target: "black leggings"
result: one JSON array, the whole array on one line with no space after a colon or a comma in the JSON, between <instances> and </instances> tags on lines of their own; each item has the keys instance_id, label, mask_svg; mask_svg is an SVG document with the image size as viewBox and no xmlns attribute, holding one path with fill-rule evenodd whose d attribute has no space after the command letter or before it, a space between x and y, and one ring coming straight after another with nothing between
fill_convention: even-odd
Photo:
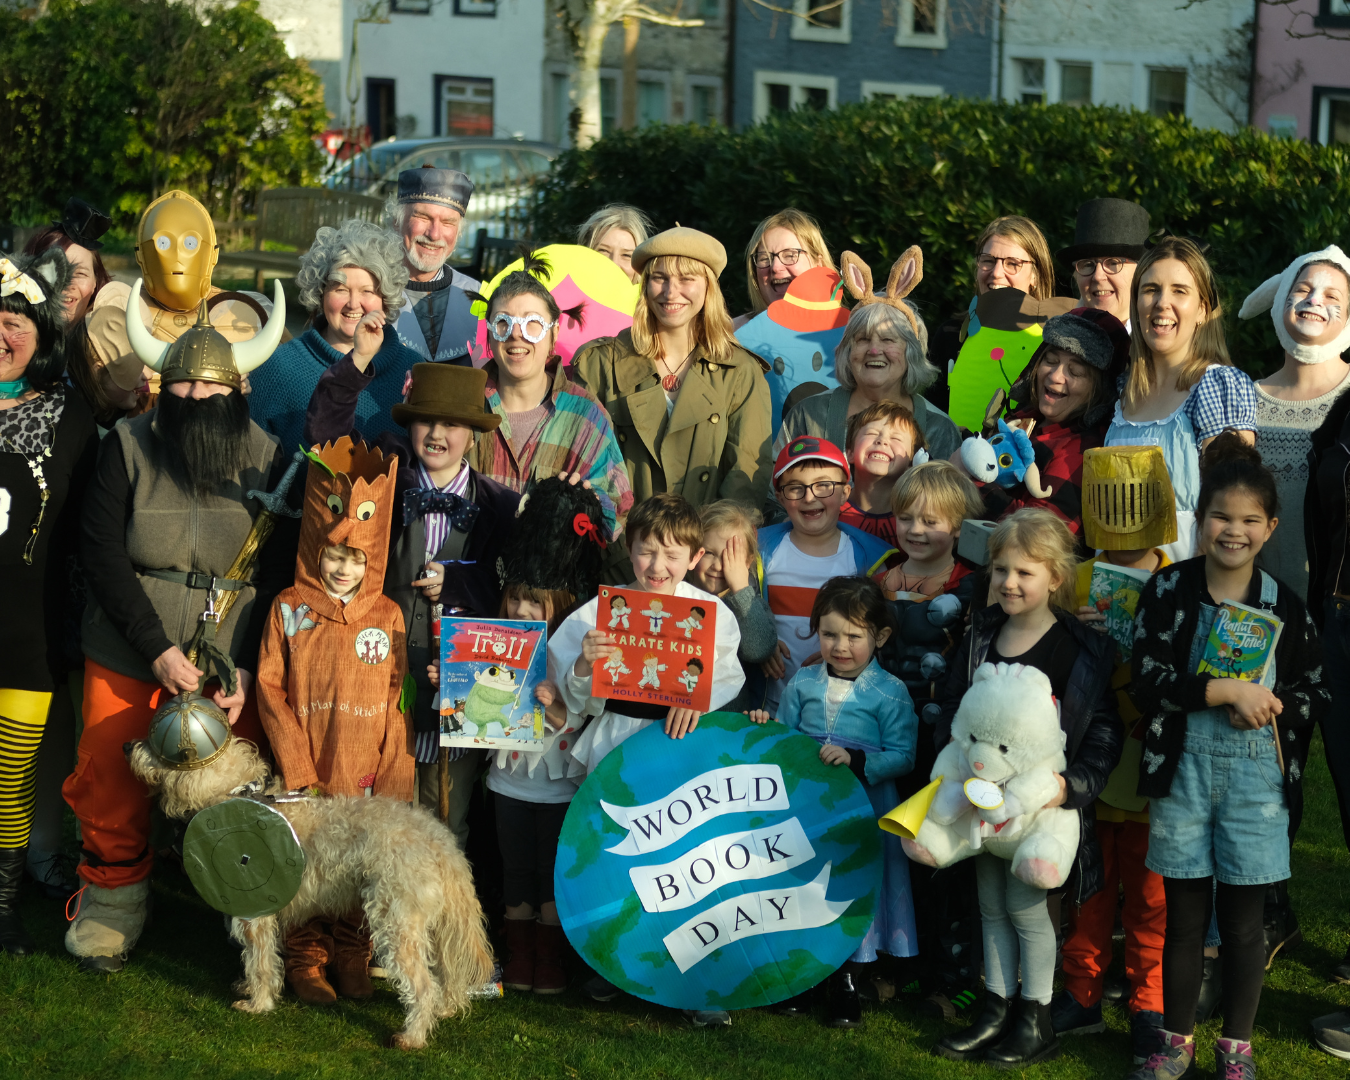
<instances>
[{"instance_id":1,"label":"black leggings","mask_svg":"<svg viewBox=\"0 0 1350 1080\"><path fill-rule=\"evenodd\" d=\"M536 909L554 900L553 882L556 853L561 830L569 803L534 803L515 799L495 791L497 830L503 866L504 901L507 907L516 907L526 902Z\"/></svg>"},{"instance_id":2,"label":"black leggings","mask_svg":"<svg viewBox=\"0 0 1350 1080\"><path fill-rule=\"evenodd\" d=\"M1192 1034L1202 981L1204 941L1214 908L1222 941L1223 969L1223 1037L1248 1041L1251 1037L1263 982L1266 959L1263 918L1266 885L1229 885L1219 882L1215 896L1212 877L1193 879L1164 878L1167 918L1163 963L1164 1028L1174 1033Z\"/></svg>"}]
</instances>

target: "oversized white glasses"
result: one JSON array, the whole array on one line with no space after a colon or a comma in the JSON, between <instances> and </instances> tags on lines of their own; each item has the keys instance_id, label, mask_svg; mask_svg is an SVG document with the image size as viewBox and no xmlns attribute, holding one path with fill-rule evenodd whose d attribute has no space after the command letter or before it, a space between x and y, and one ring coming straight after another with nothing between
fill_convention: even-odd
<instances>
[{"instance_id":1,"label":"oversized white glasses","mask_svg":"<svg viewBox=\"0 0 1350 1080\"><path fill-rule=\"evenodd\" d=\"M514 327L519 325L523 338L532 344L542 341L549 330L556 325L556 321L546 322L538 315L512 316L505 313L498 313L492 320L490 326L494 338L499 342L505 342L510 338Z\"/></svg>"}]
</instances>

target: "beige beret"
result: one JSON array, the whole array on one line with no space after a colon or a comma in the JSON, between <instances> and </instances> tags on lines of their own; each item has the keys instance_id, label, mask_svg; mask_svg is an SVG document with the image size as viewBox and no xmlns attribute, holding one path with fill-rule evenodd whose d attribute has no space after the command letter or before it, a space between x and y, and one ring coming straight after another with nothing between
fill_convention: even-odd
<instances>
[{"instance_id":1,"label":"beige beret","mask_svg":"<svg viewBox=\"0 0 1350 1080\"><path fill-rule=\"evenodd\" d=\"M654 235L636 248L632 256L631 262L634 269L640 272L649 260L661 256L682 256L694 259L708 265L713 271L715 276L719 276L727 264L726 248L715 238L699 230L678 226Z\"/></svg>"}]
</instances>

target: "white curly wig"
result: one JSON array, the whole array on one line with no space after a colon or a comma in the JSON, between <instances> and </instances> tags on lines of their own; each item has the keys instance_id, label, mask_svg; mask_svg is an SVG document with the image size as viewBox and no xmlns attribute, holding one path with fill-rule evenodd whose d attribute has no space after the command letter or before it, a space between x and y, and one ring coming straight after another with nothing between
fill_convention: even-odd
<instances>
[{"instance_id":1,"label":"white curly wig","mask_svg":"<svg viewBox=\"0 0 1350 1080\"><path fill-rule=\"evenodd\" d=\"M321 308L323 291L330 283L344 283L343 267L360 268L371 274L383 299L385 318L393 322L402 307L409 274L403 259L403 248L397 236L370 222L352 219L335 228L326 226L318 229L313 244L302 257L296 279L299 301L305 309L315 313Z\"/></svg>"}]
</instances>

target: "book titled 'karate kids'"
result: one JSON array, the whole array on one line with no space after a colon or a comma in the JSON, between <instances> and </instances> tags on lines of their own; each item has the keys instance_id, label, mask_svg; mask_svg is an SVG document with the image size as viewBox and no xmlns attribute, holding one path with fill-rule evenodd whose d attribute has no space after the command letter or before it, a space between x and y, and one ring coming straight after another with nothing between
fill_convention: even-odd
<instances>
[{"instance_id":1,"label":"book titled 'karate kids'","mask_svg":"<svg viewBox=\"0 0 1350 1080\"><path fill-rule=\"evenodd\" d=\"M1196 673L1266 684L1271 661L1282 629L1282 621L1270 613L1234 602L1226 602L1220 605Z\"/></svg>"},{"instance_id":2,"label":"book titled 'karate kids'","mask_svg":"<svg viewBox=\"0 0 1350 1080\"><path fill-rule=\"evenodd\" d=\"M447 746L501 748L530 751L543 750L546 731L542 707L535 698L535 688L545 679L547 661L546 622L442 618L441 623L440 745Z\"/></svg>"},{"instance_id":3,"label":"book titled 'karate kids'","mask_svg":"<svg viewBox=\"0 0 1350 1080\"><path fill-rule=\"evenodd\" d=\"M710 700L717 611L713 602L619 587L602 586L599 592L596 627L613 637L620 652L606 660L598 660L592 669L594 696L708 711Z\"/></svg>"}]
</instances>

